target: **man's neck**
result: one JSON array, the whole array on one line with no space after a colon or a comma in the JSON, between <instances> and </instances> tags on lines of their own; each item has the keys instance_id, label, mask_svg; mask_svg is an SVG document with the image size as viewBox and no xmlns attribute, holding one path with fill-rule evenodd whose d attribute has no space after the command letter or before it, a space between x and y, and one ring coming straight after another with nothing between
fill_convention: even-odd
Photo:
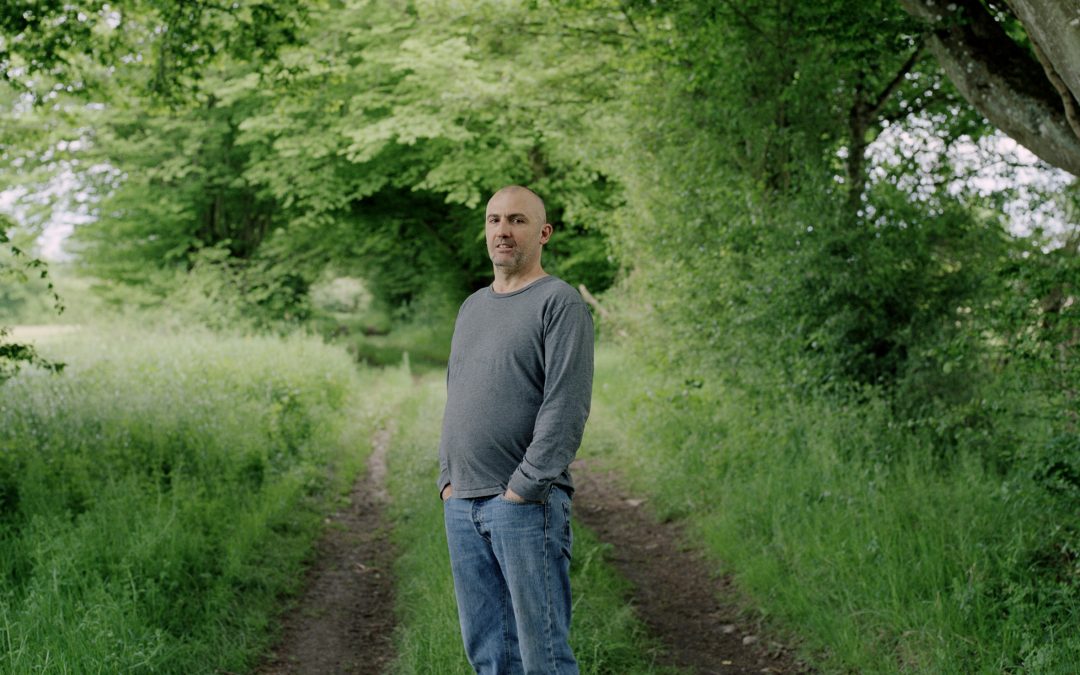
<instances>
[{"instance_id":1,"label":"man's neck","mask_svg":"<svg viewBox=\"0 0 1080 675\"><path fill-rule=\"evenodd\" d=\"M492 290L497 293L510 293L521 289L533 282L543 277L548 275L542 268L538 268L527 273L521 274L512 274L501 273L500 268L494 267L495 278L491 286Z\"/></svg>"}]
</instances>

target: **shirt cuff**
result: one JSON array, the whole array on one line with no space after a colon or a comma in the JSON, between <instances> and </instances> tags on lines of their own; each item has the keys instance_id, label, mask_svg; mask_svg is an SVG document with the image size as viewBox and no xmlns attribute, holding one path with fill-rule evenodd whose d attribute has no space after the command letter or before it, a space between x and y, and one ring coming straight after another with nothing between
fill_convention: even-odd
<instances>
[{"instance_id":1,"label":"shirt cuff","mask_svg":"<svg viewBox=\"0 0 1080 675\"><path fill-rule=\"evenodd\" d=\"M511 477L508 483L508 488L523 498L526 502L537 502L541 503L545 502L550 485L550 481L543 482L532 479L526 476L519 467Z\"/></svg>"}]
</instances>

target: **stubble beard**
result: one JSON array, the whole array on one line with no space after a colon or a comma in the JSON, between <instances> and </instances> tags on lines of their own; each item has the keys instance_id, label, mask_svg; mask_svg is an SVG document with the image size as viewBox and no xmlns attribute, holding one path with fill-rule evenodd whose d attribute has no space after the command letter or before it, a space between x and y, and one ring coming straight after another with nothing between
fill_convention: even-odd
<instances>
[{"instance_id":1,"label":"stubble beard","mask_svg":"<svg viewBox=\"0 0 1080 675\"><path fill-rule=\"evenodd\" d=\"M515 246L511 250L510 258L500 255L496 247L489 255L489 257L495 267L501 268L508 272L515 272L523 267L525 260L525 253L519 248Z\"/></svg>"},{"instance_id":2,"label":"stubble beard","mask_svg":"<svg viewBox=\"0 0 1080 675\"><path fill-rule=\"evenodd\" d=\"M493 265L507 272L514 272L522 268L524 262L522 256L515 254L511 259L491 257Z\"/></svg>"}]
</instances>

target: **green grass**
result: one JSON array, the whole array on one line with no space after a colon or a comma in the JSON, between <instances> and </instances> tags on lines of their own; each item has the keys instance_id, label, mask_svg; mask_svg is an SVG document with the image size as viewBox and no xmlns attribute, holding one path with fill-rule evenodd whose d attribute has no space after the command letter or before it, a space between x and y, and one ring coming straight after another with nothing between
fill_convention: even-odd
<instances>
[{"instance_id":1,"label":"green grass","mask_svg":"<svg viewBox=\"0 0 1080 675\"><path fill-rule=\"evenodd\" d=\"M772 625L802 636L805 651L825 672L1073 672L1080 667L1080 569L1066 542L1080 515L1030 488L1023 475L998 476L961 447L947 464L918 435L891 423L885 406L873 402L843 406L826 400L763 398L761 393L718 390L710 383L699 389L626 368L626 355L608 349L600 353L594 407L610 409L619 422L607 426L601 453L624 467L638 490L651 494L661 516L683 519L722 570L729 571Z\"/></svg>"},{"instance_id":2,"label":"green grass","mask_svg":"<svg viewBox=\"0 0 1080 675\"><path fill-rule=\"evenodd\" d=\"M327 306L316 307L309 327L328 341L343 346L361 365L378 367L395 367L407 360L412 373L444 372L448 360L455 315L456 303L443 302L428 307L410 318L394 317L392 312L369 304L350 311L339 311Z\"/></svg>"},{"instance_id":3,"label":"green grass","mask_svg":"<svg viewBox=\"0 0 1080 675\"><path fill-rule=\"evenodd\" d=\"M207 334L109 335L83 332L43 344L41 352L69 363L61 376L27 371L0 388L0 650L0 673L241 672L251 665L273 637L273 619L283 594L294 590L328 498L351 484L366 455L374 411L361 411L358 397L366 387L348 356L315 340L226 337Z\"/></svg>"},{"instance_id":4,"label":"green grass","mask_svg":"<svg viewBox=\"0 0 1080 675\"><path fill-rule=\"evenodd\" d=\"M361 363L370 366L396 366L404 360L408 360L411 371L417 373L444 372L449 356L449 348L453 323L436 319L429 324L423 324L416 322L397 326L386 334L366 334L356 331L334 339L341 344Z\"/></svg>"},{"instance_id":5,"label":"green grass","mask_svg":"<svg viewBox=\"0 0 1080 675\"><path fill-rule=\"evenodd\" d=\"M415 383L407 365L378 373L358 373L350 356L317 340L130 333L110 336L86 331L52 338L40 347L44 355L70 363L61 377L28 370L0 388L0 673L244 672L274 638L273 620L284 594L294 590L327 501L350 484L366 458L372 428L393 419L397 430L389 460L397 562L399 673L468 673L459 635L435 479L444 383L432 374ZM804 653L825 672L1072 672L1080 662L1080 568L1073 537L1080 513L1034 487L1025 473L997 474L961 446L947 462L917 435L892 423L887 407L873 400L859 404L685 385L626 366L626 354L600 350L593 412L581 453L617 464L664 518L682 518L722 571L730 572L767 622L800 638ZM655 673L654 648L627 605L627 587L605 562L607 548L575 524L573 644L584 673Z\"/></svg>"},{"instance_id":6,"label":"green grass","mask_svg":"<svg viewBox=\"0 0 1080 675\"><path fill-rule=\"evenodd\" d=\"M395 671L402 674L437 673L444 675L471 673L461 644L440 503L436 491L438 437L446 388L441 378L427 377L409 398L398 417L398 430L392 445L389 474L396 542L400 555L396 572L400 627L396 636L400 656ZM641 673L675 673L654 665L655 646L649 641L625 599L628 587L605 562L607 548L585 529L575 523L572 571L574 614L571 641L583 673L630 675Z\"/></svg>"}]
</instances>

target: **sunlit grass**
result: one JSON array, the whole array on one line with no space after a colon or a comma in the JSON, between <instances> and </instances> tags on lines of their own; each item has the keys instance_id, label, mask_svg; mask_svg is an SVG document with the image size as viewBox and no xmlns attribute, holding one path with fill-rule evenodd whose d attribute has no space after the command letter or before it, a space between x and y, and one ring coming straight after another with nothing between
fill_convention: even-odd
<instances>
[{"instance_id":1,"label":"sunlit grass","mask_svg":"<svg viewBox=\"0 0 1080 675\"><path fill-rule=\"evenodd\" d=\"M271 621L283 593L295 588L302 562L319 527L322 500L351 483L365 456L373 413L358 409L364 385L347 355L311 339L221 337L207 333L182 335L84 332L41 342L42 353L69 363L62 376L26 371L0 388L0 606L0 672L194 672L246 670L272 637Z\"/></svg>"}]
</instances>

